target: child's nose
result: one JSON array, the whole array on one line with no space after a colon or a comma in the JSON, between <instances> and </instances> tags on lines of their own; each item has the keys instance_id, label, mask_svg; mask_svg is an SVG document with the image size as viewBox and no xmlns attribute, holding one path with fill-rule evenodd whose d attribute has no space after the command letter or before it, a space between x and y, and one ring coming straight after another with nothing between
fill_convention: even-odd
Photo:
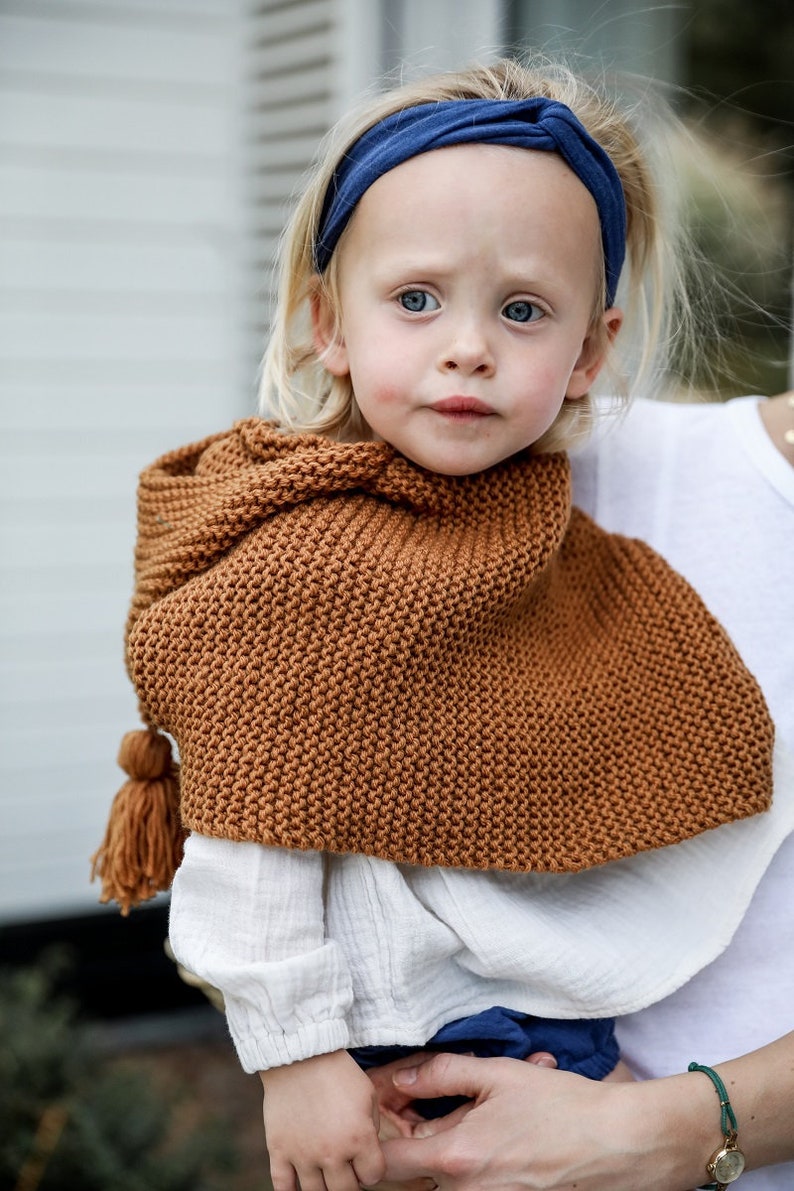
<instances>
[{"instance_id":1,"label":"child's nose","mask_svg":"<svg viewBox=\"0 0 794 1191\"><path fill-rule=\"evenodd\" d=\"M468 329L459 331L454 340L443 352L440 359L440 366L443 371L450 372L458 371L465 375L491 376L495 370L495 359L486 335L476 326Z\"/></svg>"}]
</instances>

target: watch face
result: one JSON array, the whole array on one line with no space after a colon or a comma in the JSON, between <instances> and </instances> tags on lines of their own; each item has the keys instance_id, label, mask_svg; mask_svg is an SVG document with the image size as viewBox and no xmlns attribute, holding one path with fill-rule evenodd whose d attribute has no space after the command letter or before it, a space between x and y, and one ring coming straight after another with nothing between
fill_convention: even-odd
<instances>
[{"instance_id":1,"label":"watch face","mask_svg":"<svg viewBox=\"0 0 794 1191\"><path fill-rule=\"evenodd\" d=\"M724 1150L714 1159L714 1175L717 1182L728 1183L735 1181L743 1172L745 1165L745 1158L741 1150Z\"/></svg>"}]
</instances>

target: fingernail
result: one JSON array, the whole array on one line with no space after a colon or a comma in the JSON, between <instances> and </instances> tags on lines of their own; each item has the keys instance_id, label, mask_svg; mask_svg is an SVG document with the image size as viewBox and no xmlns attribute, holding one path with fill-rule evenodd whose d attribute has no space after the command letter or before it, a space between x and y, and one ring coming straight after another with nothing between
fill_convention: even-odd
<instances>
[{"instance_id":1,"label":"fingernail","mask_svg":"<svg viewBox=\"0 0 794 1191\"><path fill-rule=\"evenodd\" d=\"M417 1076L417 1072L416 1068L402 1068L393 1075L393 1082L398 1086L408 1086L416 1082Z\"/></svg>"}]
</instances>

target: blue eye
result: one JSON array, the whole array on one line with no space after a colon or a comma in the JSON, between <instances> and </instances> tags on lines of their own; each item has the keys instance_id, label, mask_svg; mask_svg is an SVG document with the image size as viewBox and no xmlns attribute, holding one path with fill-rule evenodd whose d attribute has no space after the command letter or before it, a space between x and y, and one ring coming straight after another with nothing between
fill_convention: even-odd
<instances>
[{"instance_id":1,"label":"blue eye","mask_svg":"<svg viewBox=\"0 0 794 1191\"><path fill-rule=\"evenodd\" d=\"M421 313L439 309L440 305L436 299L426 291L422 290L409 290L400 294L398 300L404 309L412 313Z\"/></svg>"},{"instance_id":2,"label":"blue eye","mask_svg":"<svg viewBox=\"0 0 794 1191\"><path fill-rule=\"evenodd\" d=\"M542 309L529 302L524 300L519 300L508 303L502 311L503 316L509 320L521 323L526 323L535 321L543 315Z\"/></svg>"}]
</instances>

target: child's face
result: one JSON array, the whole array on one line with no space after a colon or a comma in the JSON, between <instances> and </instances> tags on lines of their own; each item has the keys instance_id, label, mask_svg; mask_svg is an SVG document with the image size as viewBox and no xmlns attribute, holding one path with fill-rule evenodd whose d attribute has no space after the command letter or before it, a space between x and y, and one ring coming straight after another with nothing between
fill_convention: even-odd
<instances>
[{"instance_id":1,"label":"child's face","mask_svg":"<svg viewBox=\"0 0 794 1191\"><path fill-rule=\"evenodd\" d=\"M341 336L333 336L333 318L323 297L316 298L314 308L315 339L326 367L337 376L350 376L357 403L374 436L387 441L419 465L449 475L470 474L488 468L538 440L553 423L564 401L585 396L601 364L604 337L591 334L602 245L595 201L578 178L555 153L476 144L445 148L411 159L378 179L363 197L338 247ZM616 332L621 315L613 309L604 316L608 334Z\"/></svg>"}]
</instances>

